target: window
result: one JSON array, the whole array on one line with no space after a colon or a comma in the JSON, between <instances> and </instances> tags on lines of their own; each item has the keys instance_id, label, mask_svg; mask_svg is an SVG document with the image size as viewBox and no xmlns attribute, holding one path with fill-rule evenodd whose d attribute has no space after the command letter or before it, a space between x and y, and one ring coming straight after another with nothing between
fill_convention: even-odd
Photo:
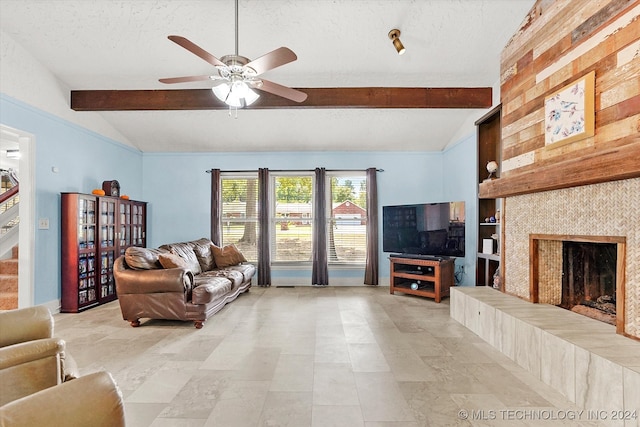
<instances>
[{"instance_id":1,"label":"window","mask_svg":"<svg viewBox=\"0 0 640 427\"><path fill-rule=\"evenodd\" d=\"M331 182L326 186L329 190L327 207L331 210L327 213L328 253L329 263L366 263L366 225L367 221L366 200L366 174L327 172L327 179Z\"/></svg>"},{"instance_id":2,"label":"window","mask_svg":"<svg viewBox=\"0 0 640 427\"><path fill-rule=\"evenodd\" d=\"M240 176L226 175L221 177L222 205L222 245L235 244L244 255L248 261L256 262L257 258L258 214L257 196L258 192L258 183L257 174Z\"/></svg>"},{"instance_id":3,"label":"window","mask_svg":"<svg viewBox=\"0 0 640 427\"><path fill-rule=\"evenodd\" d=\"M272 174L272 195L274 192L276 197L272 197L273 204L271 221L273 230L271 234L272 240L272 247L271 261L276 262L310 262L312 258L312 240L313 212L312 207L313 185L313 176L309 174L305 175L297 174Z\"/></svg>"},{"instance_id":4,"label":"window","mask_svg":"<svg viewBox=\"0 0 640 427\"><path fill-rule=\"evenodd\" d=\"M304 173L294 172L271 173L270 198L270 234L271 262L276 263L310 263L312 259L312 232L314 224L313 210L314 176L313 172ZM366 202L367 189L365 173L343 172L327 172L327 239L328 259L330 264L364 264L366 257L366 225L367 221ZM221 176L222 206L222 245L235 244L249 261L257 262L257 239L259 231L258 216L258 183L257 174L246 174L238 175L229 173Z\"/></svg>"}]
</instances>

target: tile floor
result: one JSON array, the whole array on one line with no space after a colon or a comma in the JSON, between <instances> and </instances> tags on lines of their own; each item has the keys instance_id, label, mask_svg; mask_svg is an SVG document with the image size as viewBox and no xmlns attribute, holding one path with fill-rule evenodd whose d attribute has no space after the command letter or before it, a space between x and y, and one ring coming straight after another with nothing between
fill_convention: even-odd
<instances>
[{"instance_id":1,"label":"tile floor","mask_svg":"<svg viewBox=\"0 0 640 427\"><path fill-rule=\"evenodd\" d=\"M508 426L596 426L569 401L539 381L449 316L449 299L438 304L428 299L400 294L390 295L387 287L333 287L253 288L212 317L200 331L189 322L147 320L137 329L122 320L117 301L77 314L55 314L55 334L65 340L83 375L100 369L110 371L124 394L128 427L276 426L318 427Z\"/></svg>"}]
</instances>

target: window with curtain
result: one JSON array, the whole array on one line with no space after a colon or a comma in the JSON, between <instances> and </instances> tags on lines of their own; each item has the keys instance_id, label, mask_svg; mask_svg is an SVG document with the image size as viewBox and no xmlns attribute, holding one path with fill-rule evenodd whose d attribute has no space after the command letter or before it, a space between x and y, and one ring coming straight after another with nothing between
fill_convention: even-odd
<instances>
[{"instance_id":1,"label":"window with curtain","mask_svg":"<svg viewBox=\"0 0 640 427\"><path fill-rule=\"evenodd\" d=\"M310 263L312 259L312 249L314 174L310 172L271 172L269 188L271 241L270 247L272 263ZM348 172L332 171L327 173L326 183L327 193L327 251L329 264L364 264L366 259L366 246L367 242L366 229L367 220L366 199L367 193L365 172ZM235 244L250 262L257 262L258 210L258 185L257 174L244 174L223 173L221 177L222 207L222 245Z\"/></svg>"},{"instance_id":2,"label":"window with curtain","mask_svg":"<svg viewBox=\"0 0 640 427\"><path fill-rule=\"evenodd\" d=\"M327 181L328 197L327 208L328 260L330 264L363 264L366 259L366 223L367 219L366 200L367 191L365 173L343 172L327 172Z\"/></svg>"},{"instance_id":3,"label":"window with curtain","mask_svg":"<svg viewBox=\"0 0 640 427\"><path fill-rule=\"evenodd\" d=\"M313 198L313 174L278 174L274 173L272 177L273 210L272 222L274 229L272 236L272 262L310 262L312 258L312 229L314 221L312 204ZM361 264L365 262L366 254L366 177L364 173L345 172L328 172L326 189L329 189L327 196L327 245L330 264Z\"/></svg>"},{"instance_id":4,"label":"window with curtain","mask_svg":"<svg viewBox=\"0 0 640 427\"><path fill-rule=\"evenodd\" d=\"M244 255L248 261L257 262L257 237L259 232L258 219L258 185L257 174L245 174L241 175L226 174L221 177L222 207L221 215L222 223L222 245L235 244Z\"/></svg>"}]
</instances>

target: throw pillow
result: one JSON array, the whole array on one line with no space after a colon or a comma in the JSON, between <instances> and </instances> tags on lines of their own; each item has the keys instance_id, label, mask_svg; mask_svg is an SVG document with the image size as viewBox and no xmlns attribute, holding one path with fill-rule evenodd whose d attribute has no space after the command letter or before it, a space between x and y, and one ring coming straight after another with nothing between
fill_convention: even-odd
<instances>
[{"instance_id":1,"label":"throw pillow","mask_svg":"<svg viewBox=\"0 0 640 427\"><path fill-rule=\"evenodd\" d=\"M135 247L128 247L125 252L125 261L128 266L133 269L144 270L153 269L157 269L161 267L158 257L161 251L154 249Z\"/></svg>"},{"instance_id":2,"label":"throw pillow","mask_svg":"<svg viewBox=\"0 0 640 427\"><path fill-rule=\"evenodd\" d=\"M201 268L202 272L213 270L216 266L213 255L211 247L213 243L208 239L200 239L194 242L194 246L193 249Z\"/></svg>"},{"instance_id":3,"label":"throw pillow","mask_svg":"<svg viewBox=\"0 0 640 427\"><path fill-rule=\"evenodd\" d=\"M247 261L243 254L239 251L235 245L231 244L225 246L221 248L217 246L212 244L211 247L215 262L215 263L218 268L222 268L230 266L239 264Z\"/></svg>"},{"instance_id":4,"label":"throw pillow","mask_svg":"<svg viewBox=\"0 0 640 427\"><path fill-rule=\"evenodd\" d=\"M163 268L167 269L174 268L182 268L186 269L190 271L189 264L179 256L172 253L162 253L158 255L159 261Z\"/></svg>"}]
</instances>

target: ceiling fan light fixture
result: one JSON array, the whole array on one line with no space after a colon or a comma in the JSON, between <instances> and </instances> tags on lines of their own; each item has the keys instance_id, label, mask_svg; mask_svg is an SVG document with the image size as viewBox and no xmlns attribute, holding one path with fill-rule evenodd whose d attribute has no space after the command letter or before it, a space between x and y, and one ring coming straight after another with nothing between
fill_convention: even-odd
<instances>
[{"instance_id":1,"label":"ceiling fan light fixture","mask_svg":"<svg viewBox=\"0 0 640 427\"><path fill-rule=\"evenodd\" d=\"M243 81L236 81L234 82L226 82L212 87L212 90L215 96L220 100L231 107L242 108L250 105L256 101L259 97L257 93L249 88L249 86Z\"/></svg>"},{"instance_id":2,"label":"ceiling fan light fixture","mask_svg":"<svg viewBox=\"0 0 640 427\"><path fill-rule=\"evenodd\" d=\"M392 40L392 44L393 44L396 50L399 55L403 55L404 54L406 50L399 37L400 37L401 32L397 29L393 29L388 33L388 37Z\"/></svg>"},{"instance_id":3,"label":"ceiling fan light fixture","mask_svg":"<svg viewBox=\"0 0 640 427\"><path fill-rule=\"evenodd\" d=\"M246 93L244 97L245 103L248 106L254 103L260 96L260 95L251 89L247 86L246 91Z\"/></svg>"},{"instance_id":4,"label":"ceiling fan light fixture","mask_svg":"<svg viewBox=\"0 0 640 427\"><path fill-rule=\"evenodd\" d=\"M230 86L229 84L225 82L212 87L212 90L215 96L221 101L226 103L226 101L230 91Z\"/></svg>"}]
</instances>

